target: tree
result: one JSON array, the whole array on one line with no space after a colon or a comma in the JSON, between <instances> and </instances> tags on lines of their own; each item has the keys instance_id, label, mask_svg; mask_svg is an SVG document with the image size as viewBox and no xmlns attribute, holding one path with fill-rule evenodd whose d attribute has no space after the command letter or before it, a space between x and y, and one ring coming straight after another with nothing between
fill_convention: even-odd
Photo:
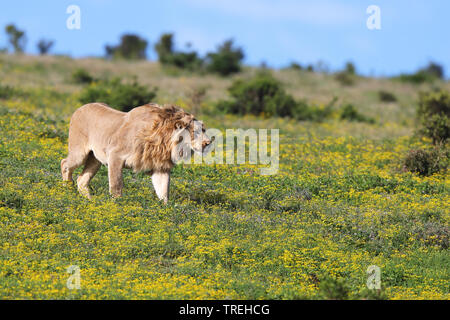
<instances>
[{"instance_id":1,"label":"tree","mask_svg":"<svg viewBox=\"0 0 450 320\"><path fill-rule=\"evenodd\" d=\"M49 52L51 48L54 44L54 41L50 40L41 39L37 44L37 47L39 51L40 55L45 55Z\"/></svg>"},{"instance_id":2,"label":"tree","mask_svg":"<svg viewBox=\"0 0 450 320\"><path fill-rule=\"evenodd\" d=\"M158 59L162 64L166 64L171 62L171 58L174 52L173 45L173 34L171 33L166 33L161 35L159 40L155 45L155 51L156 51L158 55Z\"/></svg>"},{"instance_id":3,"label":"tree","mask_svg":"<svg viewBox=\"0 0 450 320\"><path fill-rule=\"evenodd\" d=\"M133 60L146 59L146 51L148 43L145 39L141 38L137 35L133 34L125 34L121 36L121 40L119 45L115 46L106 45L105 48L107 58L119 58Z\"/></svg>"},{"instance_id":4,"label":"tree","mask_svg":"<svg viewBox=\"0 0 450 320\"><path fill-rule=\"evenodd\" d=\"M240 71L240 64L243 58L244 58L244 54L241 48L234 48L232 39L226 41L221 45L218 46L216 53L207 53L207 68L210 72L214 72L226 76L230 74L235 73Z\"/></svg>"},{"instance_id":5,"label":"tree","mask_svg":"<svg viewBox=\"0 0 450 320\"><path fill-rule=\"evenodd\" d=\"M166 33L162 34L159 40L155 45L155 50L158 55L158 59L161 64L169 65L173 65L179 68L193 70L200 68L202 64L202 59L199 58L197 52L192 50L184 52L180 51L175 51L173 41L173 33ZM188 49L190 49L191 45L190 42L187 46Z\"/></svg>"},{"instance_id":6,"label":"tree","mask_svg":"<svg viewBox=\"0 0 450 320\"><path fill-rule=\"evenodd\" d=\"M356 74L356 69L355 65L351 62L350 61L346 63L345 68L345 72L349 74L354 75Z\"/></svg>"},{"instance_id":7,"label":"tree","mask_svg":"<svg viewBox=\"0 0 450 320\"><path fill-rule=\"evenodd\" d=\"M26 39L25 32L21 30L17 29L16 25L10 24L5 27L5 30L9 38L9 41L14 50L15 53L23 53L25 49L26 43Z\"/></svg>"},{"instance_id":8,"label":"tree","mask_svg":"<svg viewBox=\"0 0 450 320\"><path fill-rule=\"evenodd\" d=\"M420 70L421 71L425 73L440 79L443 79L444 75L444 70L443 66L433 62L430 62L426 67Z\"/></svg>"}]
</instances>

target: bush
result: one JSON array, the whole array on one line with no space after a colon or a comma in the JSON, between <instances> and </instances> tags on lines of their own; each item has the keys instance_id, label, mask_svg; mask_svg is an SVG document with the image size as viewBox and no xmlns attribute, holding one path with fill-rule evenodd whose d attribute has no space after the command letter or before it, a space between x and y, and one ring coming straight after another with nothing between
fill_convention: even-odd
<instances>
[{"instance_id":1,"label":"bush","mask_svg":"<svg viewBox=\"0 0 450 320\"><path fill-rule=\"evenodd\" d=\"M333 98L332 101L325 105L319 106L314 105L310 105L304 100L298 101L296 107L294 111L294 117L298 120L307 120L311 121L320 122L328 118L332 113L333 106L337 99L338 98Z\"/></svg>"},{"instance_id":2,"label":"bush","mask_svg":"<svg viewBox=\"0 0 450 320\"><path fill-rule=\"evenodd\" d=\"M156 95L156 89L150 90L146 87L138 84L135 79L132 83L123 83L117 78L110 80L105 80L93 83L82 90L79 99L82 104L97 102L102 102L122 111L127 112L133 108L139 106L149 103Z\"/></svg>"},{"instance_id":3,"label":"bush","mask_svg":"<svg viewBox=\"0 0 450 320\"><path fill-rule=\"evenodd\" d=\"M120 44L116 46L112 46L106 45L105 48L107 58L116 58L132 60L146 59L146 50L148 44L146 40L141 38L137 35L133 34L126 34L122 35Z\"/></svg>"},{"instance_id":4,"label":"bush","mask_svg":"<svg viewBox=\"0 0 450 320\"><path fill-rule=\"evenodd\" d=\"M248 81L236 80L228 90L230 94L235 100L231 101L219 102L219 109L229 113L240 114L251 114L258 115L263 114L267 116L293 116L293 110L296 106L296 103L292 97L286 94L278 81L268 74L261 74Z\"/></svg>"},{"instance_id":5,"label":"bush","mask_svg":"<svg viewBox=\"0 0 450 320\"><path fill-rule=\"evenodd\" d=\"M280 82L267 73L262 73L247 81L239 80L234 81L228 91L233 99L230 101L220 101L217 106L219 110L224 112L243 115L248 114L269 116L290 117L299 120L312 120L319 121L327 117L330 113L331 105L324 108L311 107L303 100L295 101L293 97L285 92Z\"/></svg>"},{"instance_id":6,"label":"bush","mask_svg":"<svg viewBox=\"0 0 450 320\"><path fill-rule=\"evenodd\" d=\"M362 122L375 123L374 119L366 117L366 116L360 114L356 108L351 104L347 104L341 109L340 118L342 120L346 120L351 121Z\"/></svg>"},{"instance_id":7,"label":"bush","mask_svg":"<svg viewBox=\"0 0 450 320\"><path fill-rule=\"evenodd\" d=\"M350 86L354 85L355 81L355 79L354 75L349 73L345 71L341 71L341 72L336 73L335 78L342 86Z\"/></svg>"},{"instance_id":8,"label":"bush","mask_svg":"<svg viewBox=\"0 0 450 320\"><path fill-rule=\"evenodd\" d=\"M421 124L420 133L432 139L433 144L445 144L450 136L450 95L448 91L441 90L441 91L425 93L421 93L419 99L419 105L417 111L417 116Z\"/></svg>"},{"instance_id":9,"label":"bush","mask_svg":"<svg viewBox=\"0 0 450 320\"><path fill-rule=\"evenodd\" d=\"M170 58L170 64L182 69L187 69L192 71L200 68L202 64L202 60L198 57L196 52L195 51L192 51L188 52L177 52L173 54Z\"/></svg>"},{"instance_id":10,"label":"bush","mask_svg":"<svg viewBox=\"0 0 450 320\"><path fill-rule=\"evenodd\" d=\"M25 98L29 97L30 93L29 91L24 91L23 89L16 87L5 85L0 84L0 99L6 99L4 100L15 98Z\"/></svg>"},{"instance_id":11,"label":"bush","mask_svg":"<svg viewBox=\"0 0 450 320\"><path fill-rule=\"evenodd\" d=\"M287 69L296 70L300 71L304 69L303 68L299 63L295 62L291 62L291 63L287 68Z\"/></svg>"},{"instance_id":12,"label":"bush","mask_svg":"<svg viewBox=\"0 0 450 320\"><path fill-rule=\"evenodd\" d=\"M339 300L346 300L350 298L350 290L347 285L343 279L338 279L327 277L320 282L319 287L319 294L322 298L326 299Z\"/></svg>"},{"instance_id":13,"label":"bush","mask_svg":"<svg viewBox=\"0 0 450 320\"><path fill-rule=\"evenodd\" d=\"M13 87L9 86L4 86L0 84L0 99L8 99L14 96L15 94L15 90Z\"/></svg>"},{"instance_id":14,"label":"bush","mask_svg":"<svg viewBox=\"0 0 450 320\"><path fill-rule=\"evenodd\" d=\"M351 86L355 84L356 69L355 65L351 62L347 62L345 66L344 70L341 71L335 74L335 78L341 85L346 86Z\"/></svg>"},{"instance_id":15,"label":"bush","mask_svg":"<svg viewBox=\"0 0 450 320\"><path fill-rule=\"evenodd\" d=\"M406 156L403 161L403 168L411 172L417 173L420 175L426 176L444 170L448 167L449 157L450 156L449 151L444 148L435 147L430 150L418 149L414 149L410 150Z\"/></svg>"},{"instance_id":16,"label":"bush","mask_svg":"<svg viewBox=\"0 0 450 320\"><path fill-rule=\"evenodd\" d=\"M387 91L381 90L379 91L378 92L378 96L380 101L383 102L396 102L397 100L396 96L392 93Z\"/></svg>"},{"instance_id":17,"label":"bush","mask_svg":"<svg viewBox=\"0 0 450 320\"><path fill-rule=\"evenodd\" d=\"M92 76L84 69L79 68L73 72L71 77L73 82L77 84L89 84L93 82L95 80L93 76Z\"/></svg>"},{"instance_id":18,"label":"bush","mask_svg":"<svg viewBox=\"0 0 450 320\"><path fill-rule=\"evenodd\" d=\"M407 82L415 84L420 84L426 82L430 82L434 80L434 77L430 77L428 74L421 72L417 72L413 74L402 74L397 78L402 82Z\"/></svg>"},{"instance_id":19,"label":"bush","mask_svg":"<svg viewBox=\"0 0 450 320\"><path fill-rule=\"evenodd\" d=\"M432 82L437 79L443 79L444 75L444 70L442 66L436 63L430 62L428 66L420 69L416 72L412 74L402 74L397 78L403 82L409 82L415 84L420 84L426 82Z\"/></svg>"},{"instance_id":20,"label":"bush","mask_svg":"<svg viewBox=\"0 0 450 320\"><path fill-rule=\"evenodd\" d=\"M243 58L244 58L244 54L241 48L233 48L233 40L228 40L218 47L217 53L208 53L206 60L206 67L208 71L219 74L225 76L235 73L239 72L241 68L240 64Z\"/></svg>"}]
</instances>

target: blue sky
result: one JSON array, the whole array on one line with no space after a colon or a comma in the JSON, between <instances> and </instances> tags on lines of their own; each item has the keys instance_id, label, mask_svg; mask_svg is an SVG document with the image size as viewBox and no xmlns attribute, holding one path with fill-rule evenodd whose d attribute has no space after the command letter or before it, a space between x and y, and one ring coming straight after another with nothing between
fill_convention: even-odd
<instances>
[{"instance_id":1,"label":"blue sky","mask_svg":"<svg viewBox=\"0 0 450 320\"><path fill-rule=\"evenodd\" d=\"M156 60L156 54L151 48L162 32L174 32L176 44L179 49L184 49L187 42L192 43L192 48L203 54L216 48L218 44L231 37L245 50L245 64L258 65L263 61L270 67L283 67L294 61L304 64L325 61L333 71L342 68L346 61L353 61L361 73L368 75L386 76L405 72L412 72L433 60L445 66L447 78L450 74L450 1L426 0L318 0L312 1L290 0L179 0L154 1L134 0L43 0L37 1L15 0L3 2L0 9L0 28L12 22L26 31L28 38L26 52L37 54L36 43L40 38L55 39L54 53L67 54L77 57L104 55L104 44L116 44L121 34L128 32L136 33L147 39L150 44L148 52L149 59ZM70 30L66 29L67 7L73 3L81 8L81 30ZM366 12L367 7L373 4L381 8L381 30L367 30L366 21L369 16ZM0 31L0 47L6 46L7 42L5 33Z\"/></svg>"}]
</instances>

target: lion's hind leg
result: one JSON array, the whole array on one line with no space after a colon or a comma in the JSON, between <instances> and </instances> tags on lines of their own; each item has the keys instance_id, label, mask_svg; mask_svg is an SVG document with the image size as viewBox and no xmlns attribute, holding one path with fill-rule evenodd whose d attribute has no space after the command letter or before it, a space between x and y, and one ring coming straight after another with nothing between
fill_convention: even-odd
<instances>
[{"instance_id":1,"label":"lion's hind leg","mask_svg":"<svg viewBox=\"0 0 450 320\"><path fill-rule=\"evenodd\" d=\"M67 164L67 158L61 160L61 172L63 181L72 181L72 177L73 169L71 170L69 170L69 168Z\"/></svg>"},{"instance_id":2,"label":"lion's hind leg","mask_svg":"<svg viewBox=\"0 0 450 320\"><path fill-rule=\"evenodd\" d=\"M91 198L91 196L89 190L89 184L94 175L95 175L101 166L101 162L96 159L92 152L90 152L86 160L84 168L82 172L77 179L77 185L78 189L81 194L89 199Z\"/></svg>"},{"instance_id":3,"label":"lion's hind leg","mask_svg":"<svg viewBox=\"0 0 450 320\"><path fill-rule=\"evenodd\" d=\"M61 172L63 181L68 181L72 182L73 181L73 177L72 176L75 169L81 166L85 162L86 158L86 156L82 157L82 156L75 157L71 157L71 155L68 156L68 157L62 160L61 161Z\"/></svg>"},{"instance_id":4,"label":"lion's hind leg","mask_svg":"<svg viewBox=\"0 0 450 320\"><path fill-rule=\"evenodd\" d=\"M73 179L72 175L75 169L79 167L85 163L89 154L89 152L90 151L86 152L80 150L77 150L73 151L69 151L69 153L68 157L62 160L61 161L61 172L63 181L72 181Z\"/></svg>"}]
</instances>

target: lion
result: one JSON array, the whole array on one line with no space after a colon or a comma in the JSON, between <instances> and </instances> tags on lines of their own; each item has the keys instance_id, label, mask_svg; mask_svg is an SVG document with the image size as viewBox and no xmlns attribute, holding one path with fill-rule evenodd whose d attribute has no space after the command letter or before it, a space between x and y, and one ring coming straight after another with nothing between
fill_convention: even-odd
<instances>
[{"instance_id":1,"label":"lion","mask_svg":"<svg viewBox=\"0 0 450 320\"><path fill-rule=\"evenodd\" d=\"M205 153L213 140L206 135L204 123L175 105L160 105L152 103L137 107L127 113L116 110L103 103L89 103L76 110L72 116L70 122L68 144L68 156L61 161L61 172L63 181L72 181L72 175L75 169L84 165L84 169L77 179L77 186L80 193L90 199L89 184L91 180L100 168L102 164L108 166L109 192L114 197L121 197L123 188L122 169L129 168L137 172L146 172L151 175L154 188L158 198L166 204L169 198L170 172L177 161L187 156L192 152Z\"/></svg>"}]
</instances>

